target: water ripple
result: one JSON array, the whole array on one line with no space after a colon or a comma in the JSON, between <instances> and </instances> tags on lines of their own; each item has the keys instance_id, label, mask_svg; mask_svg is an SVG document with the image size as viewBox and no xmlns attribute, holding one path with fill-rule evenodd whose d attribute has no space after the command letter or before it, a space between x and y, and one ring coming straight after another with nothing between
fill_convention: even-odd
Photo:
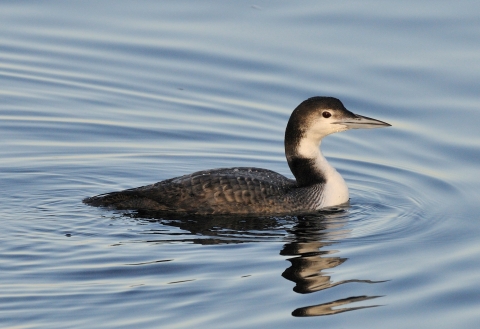
<instances>
[{"instance_id":1,"label":"water ripple","mask_svg":"<svg viewBox=\"0 0 480 329\"><path fill-rule=\"evenodd\" d=\"M351 206L349 210L349 226L352 230L350 239L361 241L383 241L399 239L417 239L420 235L423 239L434 238L437 224L445 220L445 211L448 206L439 202L456 192L455 188L448 183L432 176L385 165L381 165L360 161L351 161L350 165L354 165L361 174L361 178L350 179L351 191ZM371 168L375 168L375 175L368 173ZM432 189L431 186L441 186L443 189ZM423 194L422 191L429 191Z\"/></svg>"}]
</instances>

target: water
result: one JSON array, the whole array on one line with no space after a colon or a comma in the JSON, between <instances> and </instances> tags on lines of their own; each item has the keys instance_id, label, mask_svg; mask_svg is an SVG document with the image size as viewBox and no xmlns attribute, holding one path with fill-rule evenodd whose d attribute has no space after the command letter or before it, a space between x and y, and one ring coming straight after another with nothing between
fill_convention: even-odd
<instances>
[{"instance_id":1,"label":"water","mask_svg":"<svg viewBox=\"0 0 480 329\"><path fill-rule=\"evenodd\" d=\"M478 158L480 27L478 3L438 1L389 3L379 1L303 2L129 2L125 1L39 2L1 2L0 20L0 202L2 206L0 258L0 323L1 327L40 328L90 327L113 328L181 328L202 327L241 328L408 328L477 328L480 319L479 206ZM271 169L291 177L283 155L283 132L290 113L301 101L315 95L338 96L351 111L392 123L392 128L348 132L328 137L322 145L323 152L345 178L351 190L351 205L345 212L334 212L308 218L209 219L155 219L90 207L80 202L86 196L142 185L203 169L237 166L255 166Z\"/></svg>"}]
</instances>

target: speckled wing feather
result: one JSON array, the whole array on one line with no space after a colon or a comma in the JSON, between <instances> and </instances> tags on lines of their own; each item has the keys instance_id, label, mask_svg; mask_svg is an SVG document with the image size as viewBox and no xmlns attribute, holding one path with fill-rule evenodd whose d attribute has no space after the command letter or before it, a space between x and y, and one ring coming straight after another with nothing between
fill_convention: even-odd
<instances>
[{"instance_id":1,"label":"speckled wing feather","mask_svg":"<svg viewBox=\"0 0 480 329\"><path fill-rule=\"evenodd\" d=\"M298 198L304 189L296 188L296 182L270 170L254 168L226 168L205 171L201 171L137 188L97 196L85 199L85 203L95 206L103 206L118 209L161 211L179 213L204 214L261 214L286 213L305 208L306 203L298 204ZM318 202L317 198L311 202ZM311 194L317 191L310 190Z\"/></svg>"}]
</instances>

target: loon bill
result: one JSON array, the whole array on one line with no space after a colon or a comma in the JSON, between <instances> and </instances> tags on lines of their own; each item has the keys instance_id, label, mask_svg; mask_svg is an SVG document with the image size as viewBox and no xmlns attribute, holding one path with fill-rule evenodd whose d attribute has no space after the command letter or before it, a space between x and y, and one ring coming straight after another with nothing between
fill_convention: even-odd
<instances>
[{"instance_id":1,"label":"loon bill","mask_svg":"<svg viewBox=\"0 0 480 329\"><path fill-rule=\"evenodd\" d=\"M84 203L95 206L126 210L165 212L175 214L187 214L208 215L212 214L227 215L239 214L250 215L261 214L268 215L312 212L320 209L345 204L349 199L348 188L343 178L327 161L320 151L320 145L323 138L330 134L351 129L390 127L390 124L374 119L355 114L347 110L338 99L331 97L313 97L304 101L292 112L285 131L285 152L288 165L296 180L287 178L275 172L265 169L245 167L206 170L162 181L151 185L104 194L84 199Z\"/></svg>"}]
</instances>

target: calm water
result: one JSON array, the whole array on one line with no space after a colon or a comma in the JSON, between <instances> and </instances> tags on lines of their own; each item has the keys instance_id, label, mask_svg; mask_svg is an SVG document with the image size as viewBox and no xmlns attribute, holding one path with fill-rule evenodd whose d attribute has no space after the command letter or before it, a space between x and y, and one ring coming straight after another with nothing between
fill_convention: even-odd
<instances>
[{"instance_id":1,"label":"calm water","mask_svg":"<svg viewBox=\"0 0 480 329\"><path fill-rule=\"evenodd\" d=\"M104 1L60 2L0 2L0 203L2 207L0 257L0 326L22 328L161 328L477 328L480 321L480 177L478 170L480 143L480 3L469 1L405 1L391 4L383 1L299 2L265 1L199 1L151 2ZM328 137L321 146L325 154L344 176L351 190L350 208L307 218L154 219L85 206L80 200L87 196L146 184L203 169L236 166L255 166L271 169L291 177L283 152L283 132L290 113L302 100L313 95L338 96L351 111L392 123L393 128L350 132Z\"/></svg>"}]
</instances>

